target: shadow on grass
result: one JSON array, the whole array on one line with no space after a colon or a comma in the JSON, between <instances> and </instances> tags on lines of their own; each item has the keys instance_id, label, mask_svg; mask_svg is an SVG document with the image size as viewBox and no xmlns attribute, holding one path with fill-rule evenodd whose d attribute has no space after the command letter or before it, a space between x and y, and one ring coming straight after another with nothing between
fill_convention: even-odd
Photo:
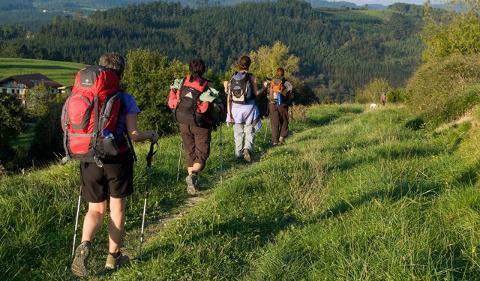
<instances>
[{"instance_id":1,"label":"shadow on grass","mask_svg":"<svg viewBox=\"0 0 480 281\"><path fill-rule=\"evenodd\" d=\"M374 200L385 201L397 201L403 198L429 198L436 197L445 191L445 185L437 182L431 181L405 178L394 182L393 188L385 190L379 190L366 193L363 195L350 201L344 201L337 204L337 205L314 218L307 223L316 223L322 220L339 216L369 203ZM479 176L480 162L477 163L465 169L465 170L451 181L461 186L474 185L479 181Z\"/></svg>"},{"instance_id":2,"label":"shadow on grass","mask_svg":"<svg viewBox=\"0 0 480 281\"><path fill-rule=\"evenodd\" d=\"M194 245L206 240L230 240L235 239L236 247L241 247L243 251L250 251L262 247L267 244L272 242L279 232L288 228L292 225L298 225L299 223L293 217L287 216L280 218L274 215L265 217L248 216L244 219L233 218L215 225L215 231L209 230L202 231L186 237L182 241L182 245ZM148 262L149 260L157 258L159 254L169 256L179 249L173 243L169 242L168 243L154 246L145 251L139 259L143 262ZM186 246L185 250L192 249L191 246ZM235 262L241 262L239 259Z\"/></svg>"},{"instance_id":3,"label":"shadow on grass","mask_svg":"<svg viewBox=\"0 0 480 281\"><path fill-rule=\"evenodd\" d=\"M339 202L332 208L307 221L301 222L290 216L278 216L248 217L244 220L238 219L231 219L215 225L215 230L221 230L221 233L210 230L192 234L181 241L186 245L180 250L187 252L195 248L194 244L198 244L205 240L221 239L227 237L236 241L244 251L252 251L260 248L273 241L279 232L288 228L293 225L306 226L310 224L315 224L323 220L333 218L370 203L375 200L382 201L398 201L403 198L424 199L433 198L444 192L446 187L444 183L412 175L400 178L383 190L377 190L366 193L350 201ZM373 162L380 159L387 159L392 160L428 157L446 152L435 147L423 146L412 146L399 149L392 149L388 147L380 147L376 149L373 157L362 157L346 160L333 167L333 169L348 170L364 163ZM149 248L142 257L142 261L148 261L162 255L169 256L180 249L169 241ZM462 185L468 185L477 183L479 179L480 162L466 168L456 177L451 181ZM469 264L459 252L453 259L453 265L457 268L464 268ZM312 126L327 125L337 118L332 115L328 118L322 118L308 122ZM377 140L360 143L355 147L366 148L377 145ZM193 254L186 255L186 259L195 258ZM283 151L293 153L296 151L288 148ZM268 148L268 142L260 144ZM441 262L444 258L439 256L437 261ZM242 264L242 258L234 261ZM454 273L456 277L463 277L459 274Z\"/></svg>"},{"instance_id":4,"label":"shadow on grass","mask_svg":"<svg viewBox=\"0 0 480 281\"><path fill-rule=\"evenodd\" d=\"M320 116L316 115L319 113L309 115L306 124L310 127L324 126L329 124L339 118L349 114L359 114L363 113L363 109L362 108L352 107L341 107L343 108L338 108L336 111L327 113L328 114L323 114Z\"/></svg>"},{"instance_id":5,"label":"shadow on grass","mask_svg":"<svg viewBox=\"0 0 480 281\"><path fill-rule=\"evenodd\" d=\"M357 167L364 164L370 164L383 159L392 161L397 160L428 157L439 154L443 150L433 147L424 146L420 147L415 146L411 147L403 147L400 149L392 149L389 147L382 147L380 146L374 150L374 155L367 155L363 154L358 156L341 160L338 164L329 165L328 171L346 171ZM373 140L357 143L352 143L352 146L356 149L367 149L374 146L376 146L381 142L378 140ZM349 149L343 146L338 147L333 149L335 152L340 154ZM328 150L332 152L332 148Z\"/></svg>"},{"instance_id":6,"label":"shadow on grass","mask_svg":"<svg viewBox=\"0 0 480 281\"><path fill-rule=\"evenodd\" d=\"M167 213L182 206L190 196L186 192L186 187L185 178L186 174L183 159L185 153L183 151L182 156L182 163L180 167L179 179L177 183L177 169L168 168L162 163L153 166L153 172L151 177L149 202L155 201L161 193L176 190L185 189L185 192L175 192L173 197L166 198L162 197L158 202L157 207L147 208L147 217L146 226L155 224ZM260 160L262 156L272 148L270 141L271 137L271 130L268 131L267 138L263 139L264 129L259 132L262 138L257 138L255 145L256 150L253 156L253 162L249 164L235 159L234 155L234 151L225 151L233 145L233 141L225 132L232 133L224 129L225 138L223 152L223 170L224 176L233 170L237 171L247 168L252 164ZM219 166L210 159L207 163L206 168L200 177L201 183L201 192L208 193L216 185L220 182ZM145 169L137 170L141 175L142 183L136 192L134 200L137 201L143 198L148 184ZM140 227L141 223L140 212L137 217L133 216L132 222L129 226L129 229L134 229ZM214 148L214 143L218 140L212 139L212 149L218 149L218 144ZM294 126L291 131L296 132L298 129ZM178 152L177 150L174 157L178 157ZM271 125L268 123L264 125Z\"/></svg>"},{"instance_id":7,"label":"shadow on grass","mask_svg":"<svg viewBox=\"0 0 480 281\"><path fill-rule=\"evenodd\" d=\"M480 162L477 162L477 163L469 167L463 171L455 178L455 182L456 182L461 185L475 185L479 180Z\"/></svg>"},{"instance_id":8,"label":"shadow on grass","mask_svg":"<svg viewBox=\"0 0 480 281\"><path fill-rule=\"evenodd\" d=\"M405 197L432 197L437 195L440 193L441 189L440 185L428 182L413 183L407 180L405 181L401 181L395 182L394 187L390 190L379 190L366 193L350 201L343 201L321 214L308 221L307 224L317 223L322 220L333 218L358 208L371 202L374 200L384 201L389 200L399 200Z\"/></svg>"},{"instance_id":9,"label":"shadow on grass","mask_svg":"<svg viewBox=\"0 0 480 281\"><path fill-rule=\"evenodd\" d=\"M301 225L296 219L286 213L280 217L276 214L264 216L247 215L244 219L233 218L215 225L214 229L218 231L204 230L198 233L194 233L190 236L185 237L182 241L189 249L193 245L199 243L204 240L212 240L221 239L225 237L231 238L235 238L238 244L246 251L257 249L262 247L268 243L272 242L279 232L288 228L293 225ZM364 111L354 108L345 110L341 108L342 109L322 116L310 118L309 121L295 124L291 129L294 134L306 128L325 126L348 113L358 114ZM168 256L179 250L177 245L172 242L168 241L167 242L152 246L145 251L138 259L144 262L162 256ZM260 151L253 157L257 160L272 147L270 143L271 135L271 128L264 128L257 134L256 148ZM243 169L248 167L248 165L241 165L236 161L234 157L225 157L228 153L224 153L224 170L227 171L233 169ZM210 176L205 184L209 186L213 186L218 183L219 178ZM172 209L182 204L185 198L180 198L180 200L171 204L168 208ZM218 170L213 167L209 167L205 172L215 174ZM168 174L162 176L169 178L176 176L171 170ZM283 147L279 153L285 153L287 147ZM288 149L292 155L298 151ZM263 126L271 126L267 121ZM242 258L235 262L242 263ZM267 130L267 136L263 130ZM189 258L188 254L185 258Z\"/></svg>"}]
</instances>

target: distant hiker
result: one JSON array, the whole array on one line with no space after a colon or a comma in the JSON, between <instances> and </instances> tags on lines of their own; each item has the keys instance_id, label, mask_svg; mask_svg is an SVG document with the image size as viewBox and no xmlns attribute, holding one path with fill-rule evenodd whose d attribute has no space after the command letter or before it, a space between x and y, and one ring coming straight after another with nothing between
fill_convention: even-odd
<instances>
[{"instance_id":1,"label":"distant hiker","mask_svg":"<svg viewBox=\"0 0 480 281\"><path fill-rule=\"evenodd\" d=\"M272 145L283 144L289 133L289 123L288 100L293 87L291 83L285 79L285 72L283 68L278 68L275 76L271 81L267 81L264 85L265 87L270 86L267 90L267 93L269 101L269 112L271 123L271 127Z\"/></svg>"},{"instance_id":2,"label":"distant hiker","mask_svg":"<svg viewBox=\"0 0 480 281\"><path fill-rule=\"evenodd\" d=\"M214 125L213 111L218 111L222 109L218 102L218 91L209 87L209 81L203 77L206 70L205 63L200 59L192 59L189 64L190 74L182 79L176 79L171 88L168 99L168 107L173 110L174 119L179 123L180 131L186 158L188 176L186 177L187 191L191 196L197 192L199 174L204 168L210 152L211 134Z\"/></svg>"},{"instance_id":3,"label":"distant hiker","mask_svg":"<svg viewBox=\"0 0 480 281\"><path fill-rule=\"evenodd\" d=\"M234 73L230 81L224 81L224 86L227 93L227 115L226 122L234 124L235 155L238 160L242 158L248 162L252 162L253 145L256 131L261 128L260 113L255 103L255 96L259 95L256 78L248 71L251 64L251 59L247 56L242 56L238 62L239 71Z\"/></svg>"},{"instance_id":4,"label":"distant hiker","mask_svg":"<svg viewBox=\"0 0 480 281\"><path fill-rule=\"evenodd\" d=\"M102 226L107 209L107 201L108 197L110 211L108 228L109 236L109 253L106 260L105 268L109 270L115 269L128 263L129 257L121 253L120 249L124 230L126 197L133 193L133 178L134 152L129 139L137 142L148 140L154 143L159 139L155 131L139 131L137 125L137 115L140 111L133 97L120 89L120 83L125 67L125 61L123 57L115 52L102 55L97 66L90 66L78 72L72 92L65 105L62 120L62 124L65 131L65 146L68 157L80 160L81 195L88 203L88 211L84 220L81 244L75 249L75 255L71 268L73 274L80 277L88 276L88 261L94 236Z\"/></svg>"},{"instance_id":5,"label":"distant hiker","mask_svg":"<svg viewBox=\"0 0 480 281\"><path fill-rule=\"evenodd\" d=\"M383 106L385 106L387 102L387 97L385 93L382 93L380 99Z\"/></svg>"}]
</instances>

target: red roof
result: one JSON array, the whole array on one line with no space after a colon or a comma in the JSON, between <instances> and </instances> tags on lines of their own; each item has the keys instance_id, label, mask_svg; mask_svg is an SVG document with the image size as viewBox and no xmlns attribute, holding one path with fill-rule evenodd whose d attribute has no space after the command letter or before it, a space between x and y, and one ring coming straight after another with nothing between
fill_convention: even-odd
<instances>
[{"instance_id":1,"label":"red roof","mask_svg":"<svg viewBox=\"0 0 480 281\"><path fill-rule=\"evenodd\" d=\"M39 73L34 73L36 74L31 74L19 75L11 76L4 79L0 80L0 84L1 84L5 82L13 80L24 84L29 88L33 88L35 86L39 84L44 84L46 87L51 88L58 88L63 86L63 85L51 79L44 75Z\"/></svg>"}]
</instances>

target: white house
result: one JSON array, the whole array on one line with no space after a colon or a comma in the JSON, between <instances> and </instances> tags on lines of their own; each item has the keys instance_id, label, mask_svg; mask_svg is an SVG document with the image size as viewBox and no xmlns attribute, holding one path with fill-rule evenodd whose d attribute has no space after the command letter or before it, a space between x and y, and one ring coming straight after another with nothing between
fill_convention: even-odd
<instances>
[{"instance_id":1,"label":"white house","mask_svg":"<svg viewBox=\"0 0 480 281\"><path fill-rule=\"evenodd\" d=\"M31 74L19 75L11 76L0 80L0 94L10 94L22 100L22 101L25 106L26 96L28 91L38 85L43 84L51 94L56 94L60 93L60 89L64 86L57 82L52 80L46 76L38 73Z\"/></svg>"}]
</instances>

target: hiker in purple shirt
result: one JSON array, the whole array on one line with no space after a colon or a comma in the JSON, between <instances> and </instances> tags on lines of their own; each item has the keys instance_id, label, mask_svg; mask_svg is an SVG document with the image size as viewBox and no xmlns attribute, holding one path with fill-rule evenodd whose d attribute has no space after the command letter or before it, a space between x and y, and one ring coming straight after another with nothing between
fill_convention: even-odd
<instances>
[{"instance_id":1,"label":"hiker in purple shirt","mask_svg":"<svg viewBox=\"0 0 480 281\"><path fill-rule=\"evenodd\" d=\"M233 124L234 129L235 151L235 155L238 160L242 158L248 162L252 161L252 156L255 133L261 128L260 113L255 103L255 96L259 96L256 77L248 72L251 62L250 56L242 56L238 62L239 71L234 73L230 81L224 81L224 86L228 95L227 100L227 118L226 122Z\"/></svg>"},{"instance_id":2,"label":"hiker in purple shirt","mask_svg":"<svg viewBox=\"0 0 480 281\"><path fill-rule=\"evenodd\" d=\"M134 171L134 154L133 147L127 146L127 150L114 157L104 159L101 167L94 163L80 161L81 197L88 202L88 211L84 218L81 243L76 249L74 259L71 266L72 273L79 277L87 277L89 273L88 261L91 254L94 237L104 223L104 219L109 208L108 234L109 238L107 258L105 264L105 270L114 270L129 263L129 257L121 252L121 248L124 231L125 219L126 200L134 191L133 183ZM113 134L117 144L123 144L127 142L126 133L133 142L142 142L147 140L155 144L159 138L158 134L153 131L142 131L138 129L137 116L140 111L133 96L123 91L121 95L122 106L118 116L117 128ZM125 59L117 53L106 53L99 59L99 65L114 71L121 80L125 67Z\"/></svg>"}]
</instances>

